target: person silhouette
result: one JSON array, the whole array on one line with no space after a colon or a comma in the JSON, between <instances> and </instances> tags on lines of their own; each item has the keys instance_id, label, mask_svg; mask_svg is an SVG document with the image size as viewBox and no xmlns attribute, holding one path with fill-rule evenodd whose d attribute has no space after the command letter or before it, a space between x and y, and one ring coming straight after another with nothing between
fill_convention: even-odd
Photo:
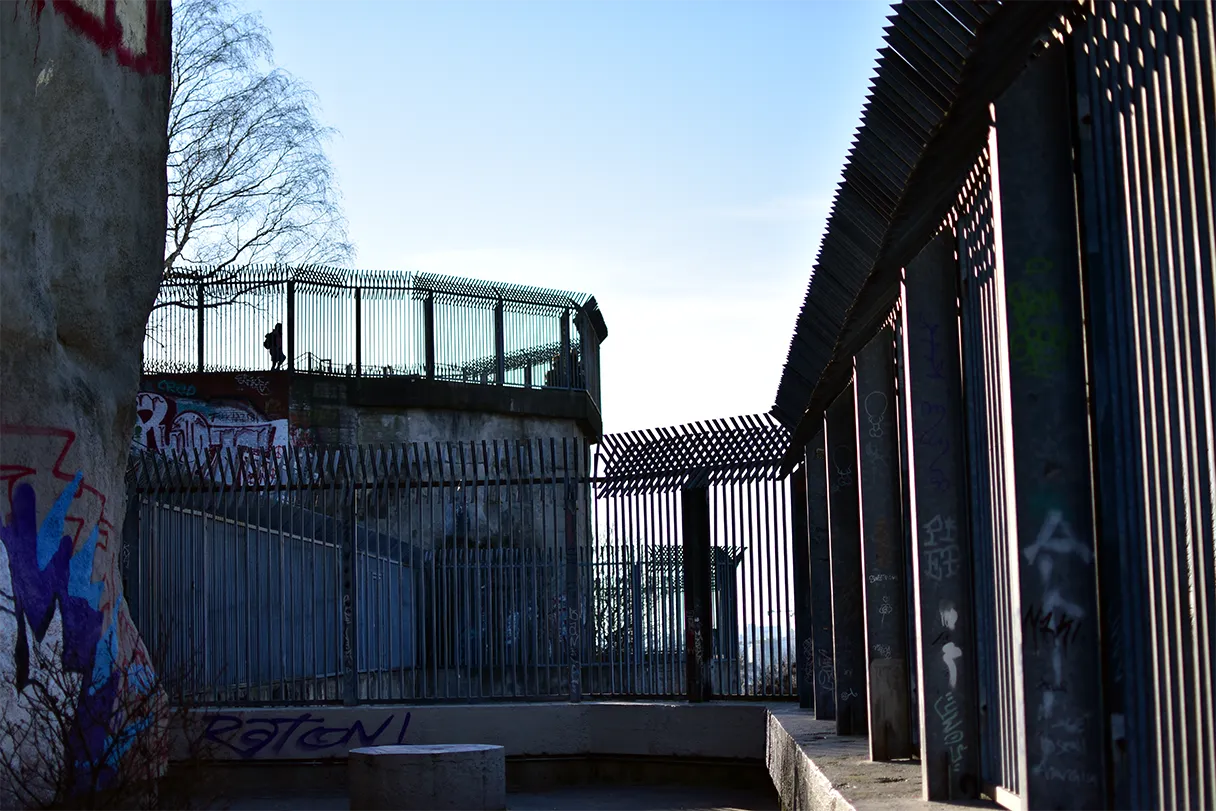
<instances>
[{"instance_id":1,"label":"person silhouette","mask_svg":"<svg viewBox=\"0 0 1216 811\"><path fill-rule=\"evenodd\" d=\"M282 324L277 322L272 331L266 334L263 345L269 352L272 360L272 370L279 370L286 359L286 356L282 348Z\"/></svg>"}]
</instances>

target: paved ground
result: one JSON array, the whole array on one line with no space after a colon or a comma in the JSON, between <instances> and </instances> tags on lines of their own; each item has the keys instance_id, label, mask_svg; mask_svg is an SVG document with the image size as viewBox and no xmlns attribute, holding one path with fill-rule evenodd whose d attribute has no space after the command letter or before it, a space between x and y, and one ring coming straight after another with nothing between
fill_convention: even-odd
<instances>
[{"instance_id":1,"label":"paved ground","mask_svg":"<svg viewBox=\"0 0 1216 811\"><path fill-rule=\"evenodd\" d=\"M550 791L508 794L508 808L514 811L578 811L582 809L600 809L612 811L775 811L779 808L776 797L764 792L740 789L678 786L603 786L560 787ZM348 811L348 801L345 791L313 791L306 794L287 795L276 791L273 796L258 796L257 792L218 803L215 807L239 811Z\"/></svg>"}]
</instances>

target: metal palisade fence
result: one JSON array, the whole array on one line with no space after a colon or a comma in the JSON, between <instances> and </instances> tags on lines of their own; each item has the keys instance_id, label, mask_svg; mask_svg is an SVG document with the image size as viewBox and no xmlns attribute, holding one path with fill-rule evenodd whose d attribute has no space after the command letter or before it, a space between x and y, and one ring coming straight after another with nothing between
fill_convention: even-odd
<instances>
[{"instance_id":1,"label":"metal palisade fence","mask_svg":"<svg viewBox=\"0 0 1216 811\"><path fill-rule=\"evenodd\" d=\"M578 438L299 449L253 460L234 450L141 456L134 464L126 533L126 588L132 612L161 669L185 699L200 705L574 699L586 696L746 696L784 697L793 695L787 483L775 479L774 437L783 431L766 418L751 418L743 431L723 425L671 430L690 449L717 434L727 439L712 471L679 469L696 454L666 465L660 482L638 454L648 443L609 435L600 452L601 476L592 476L588 445ZM771 446L764 460L729 456L759 438Z\"/></svg>"},{"instance_id":2,"label":"metal palisade fence","mask_svg":"<svg viewBox=\"0 0 1216 811\"><path fill-rule=\"evenodd\" d=\"M359 271L322 267L253 266L232 268L190 267L177 269L162 286L148 324L144 350L146 373L169 373L264 370L271 367L271 358L263 344L264 336L280 323L284 369L298 372L355 377L411 377L419 379L532 388L570 388L588 391L598 404L600 395L599 345L607 336L606 324L593 295L423 273Z\"/></svg>"},{"instance_id":3,"label":"metal palisade fence","mask_svg":"<svg viewBox=\"0 0 1216 811\"><path fill-rule=\"evenodd\" d=\"M600 676L597 693L628 696L687 696L695 701L717 695L741 697L792 697L796 689L791 546L793 521L789 482L776 475L787 432L770 417L756 415L604 437L596 457L595 554L593 569L595 597L593 662Z\"/></svg>"},{"instance_id":4,"label":"metal palisade fence","mask_svg":"<svg viewBox=\"0 0 1216 811\"><path fill-rule=\"evenodd\" d=\"M808 502L809 586L795 585L795 605L812 602L812 658L800 660L799 678L814 687L799 698L844 734L866 734L874 761L919 754L925 800L966 801L982 793L1007 808L1209 808L1216 804L1216 431L1213 427L1216 218L1212 133L1216 132L1216 21L1210 1L1161 3L901 3L895 9L872 92L800 317L775 410L792 432L782 469L804 470Z\"/></svg>"}]
</instances>

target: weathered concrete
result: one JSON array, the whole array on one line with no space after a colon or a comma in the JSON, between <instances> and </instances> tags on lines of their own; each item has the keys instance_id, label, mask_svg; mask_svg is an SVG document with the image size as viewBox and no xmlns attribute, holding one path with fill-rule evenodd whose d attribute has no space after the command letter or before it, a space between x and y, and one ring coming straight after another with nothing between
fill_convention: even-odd
<instances>
[{"instance_id":1,"label":"weathered concrete","mask_svg":"<svg viewBox=\"0 0 1216 811\"><path fill-rule=\"evenodd\" d=\"M922 779L918 761L870 762L865 737L836 735L834 722L816 720L813 714L789 704L767 706L748 702L586 702L578 704L502 704L228 710L198 715L200 747L193 752L220 761L210 768L248 770L251 777L263 768L296 768L293 764L340 763L352 749L369 746L457 743L472 740L501 746L518 781L526 764L530 790L563 782L576 775L620 774L619 782L637 782L639 762L653 763L657 773L679 775L669 764L682 762L688 775L710 767L724 773L727 766L741 768L763 764L785 809L880 809L884 811L932 811L947 805L921 801ZM714 785L739 783L741 772ZM177 758L185 755L184 741L179 735Z\"/></svg>"},{"instance_id":2,"label":"weathered concrete","mask_svg":"<svg viewBox=\"0 0 1216 811\"><path fill-rule=\"evenodd\" d=\"M16 769L30 771L34 794L69 794L113 783L114 765L129 766L140 745L113 747L116 735L149 729L147 693L153 677L123 601L118 566L126 458L133 426L145 321L157 291L164 243L170 30L169 3L64 1L7 3L0 15L0 191L4 198L0 214L0 477L5 481L0 550L0 725L0 757L11 764L9 747L18 730L33 731ZM69 786L56 785L64 756L90 767ZM51 686L53 712L27 687L34 678ZM119 709L128 715L123 731L113 726ZM62 752L63 739L73 740L73 752Z\"/></svg>"},{"instance_id":3,"label":"weathered concrete","mask_svg":"<svg viewBox=\"0 0 1216 811\"><path fill-rule=\"evenodd\" d=\"M602 419L593 399L584 391L487 386L396 377L374 378L340 378L296 372L290 376L291 421L298 431L308 430L318 444L346 444L370 442L418 442L520 439L530 440L578 436L597 442L602 432Z\"/></svg>"},{"instance_id":4,"label":"weathered concrete","mask_svg":"<svg viewBox=\"0 0 1216 811\"><path fill-rule=\"evenodd\" d=\"M188 736L178 731L175 758L182 759L192 754L222 760L275 760L339 758L358 747L400 744L440 744L473 741L503 746L507 756L653 755L657 756L760 760L764 753L765 706L756 703L714 702L694 706L675 702L587 702L575 704L561 703L229 709L195 712L196 723Z\"/></svg>"},{"instance_id":5,"label":"weathered concrete","mask_svg":"<svg viewBox=\"0 0 1216 811\"><path fill-rule=\"evenodd\" d=\"M457 809L474 811L506 809L505 753L502 746L475 744L440 744L436 745L395 745L360 748L350 751L348 766L351 809L401 809L405 811L435 809Z\"/></svg>"},{"instance_id":6,"label":"weathered concrete","mask_svg":"<svg viewBox=\"0 0 1216 811\"><path fill-rule=\"evenodd\" d=\"M917 760L875 762L869 760L866 738L836 735L834 721L814 719L813 714L790 707L774 708L767 714L766 764L784 811L850 811L930 811L957 808L958 804L921 801L921 772ZM996 808L991 803L982 806Z\"/></svg>"}]
</instances>

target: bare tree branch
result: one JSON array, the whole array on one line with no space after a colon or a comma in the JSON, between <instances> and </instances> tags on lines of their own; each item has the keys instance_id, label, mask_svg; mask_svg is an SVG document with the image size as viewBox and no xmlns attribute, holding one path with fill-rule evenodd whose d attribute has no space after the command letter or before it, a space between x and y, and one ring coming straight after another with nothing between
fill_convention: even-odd
<instances>
[{"instance_id":1,"label":"bare tree branch","mask_svg":"<svg viewBox=\"0 0 1216 811\"><path fill-rule=\"evenodd\" d=\"M323 147L334 132L318 123L315 95L300 81L274 66L269 33L256 15L241 12L228 0L182 0L175 5L168 163L169 198L164 267L165 283L226 281L233 267L254 264L349 264L353 255L331 165ZM155 306L186 306L183 302L164 299ZM190 266L207 266L204 270L181 272Z\"/></svg>"}]
</instances>

